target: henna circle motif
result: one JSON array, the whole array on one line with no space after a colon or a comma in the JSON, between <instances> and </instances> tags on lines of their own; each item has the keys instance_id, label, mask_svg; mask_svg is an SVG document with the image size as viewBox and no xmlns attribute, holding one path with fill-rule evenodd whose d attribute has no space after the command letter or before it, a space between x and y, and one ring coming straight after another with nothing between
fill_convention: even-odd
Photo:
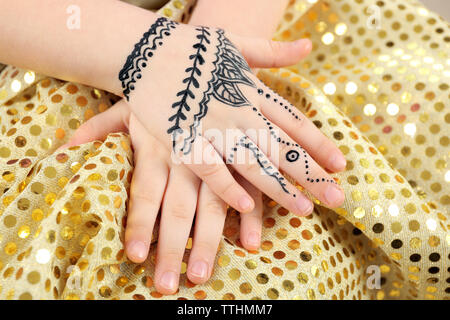
<instances>
[{"instance_id":1,"label":"henna circle motif","mask_svg":"<svg viewBox=\"0 0 450 320\"><path fill-rule=\"evenodd\" d=\"M290 150L290 151L286 153L286 160L290 162L294 162L298 160L300 156L299 152L295 150Z\"/></svg>"}]
</instances>

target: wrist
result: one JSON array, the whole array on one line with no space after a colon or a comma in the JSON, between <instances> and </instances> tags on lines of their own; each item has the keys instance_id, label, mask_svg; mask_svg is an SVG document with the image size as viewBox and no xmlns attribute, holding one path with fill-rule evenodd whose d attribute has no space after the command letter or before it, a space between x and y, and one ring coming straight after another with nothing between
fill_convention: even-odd
<instances>
[{"instance_id":1,"label":"wrist","mask_svg":"<svg viewBox=\"0 0 450 320\"><path fill-rule=\"evenodd\" d=\"M155 13L118 1L96 0L77 0L78 17L71 17L66 10L74 4L71 0L42 0L38 2L17 1L13 4L0 2L0 12L5 12L0 21L0 62L13 65L64 80L82 83L118 94L122 93L118 75L134 45L142 35L157 18ZM67 21L72 18L79 19L78 27L70 28ZM53 10L41 10L48 5ZM36 12L41 12L38 20L35 16ZM20 23L16 23L20 17Z\"/></svg>"}]
</instances>

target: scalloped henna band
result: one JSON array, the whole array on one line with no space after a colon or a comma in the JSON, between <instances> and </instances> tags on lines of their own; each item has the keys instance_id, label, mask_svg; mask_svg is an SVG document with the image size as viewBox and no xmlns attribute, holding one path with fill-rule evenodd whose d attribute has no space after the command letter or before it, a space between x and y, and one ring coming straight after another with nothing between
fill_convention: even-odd
<instances>
[{"instance_id":1,"label":"scalloped henna band","mask_svg":"<svg viewBox=\"0 0 450 320\"><path fill-rule=\"evenodd\" d=\"M122 83L123 93L127 101L129 101L129 95L135 88L134 84L142 77L142 69L146 68L149 60L153 56L154 52L158 47L163 45L163 38L171 35L171 30L175 28L178 23L167 19L163 17L159 17L151 26L148 31L144 33L140 41L136 43L134 48L130 55L128 56L125 64L119 73L119 79Z\"/></svg>"}]
</instances>

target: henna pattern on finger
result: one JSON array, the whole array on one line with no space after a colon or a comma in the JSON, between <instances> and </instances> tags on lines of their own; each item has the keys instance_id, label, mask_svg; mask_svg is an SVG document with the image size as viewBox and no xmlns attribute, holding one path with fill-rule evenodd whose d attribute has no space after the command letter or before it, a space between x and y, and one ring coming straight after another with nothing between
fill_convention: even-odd
<instances>
[{"instance_id":1,"label":"henna pattern on finger","mask_svg":"<svg viewBox=\"0 0 450 320\"><path fill-rule=\"evenodd\" d=\"M281 101L281 99L277 98L277 96L275 93L273 99L270 93L266 93L265 96L265 98L269 100L272 98L272 101L275 103L279 103L279 105L291 114L295 119L300 120L301 120L297 114L293 111L296 108L291 104L286 104ZM258 94L260 95L264 95L264 90L260 88L258 90Z\"/></svg>"},{"instance_id":2,"label":"henna pattern on finger","mask_svg":"<svg viewBox=\"0 0 450 320\"><path fill-rule=\"evenodd\" d=\"M309 177L311 173L310 172L309 162L310 158L306 150L296 143L292 143L283 139L277 135L271 122L256 108L251 109L263 120L265 124L268 128L272 137L279 143L284 144L288 146L292 146L294 148L286 153L285 157L288 162L292 163L300 160L300 154L302 154L304 159L305 174L307 175L306 181L312 183L327 182L336 184L336 181L333 179L328 179L323 177L321 178L313 178Z\"/></svg>"},{"instance_id":3,"label":"henna pattern on finger","mask_svg":"<svg viewBox=\"0 0 450 320\"><path fill-rule=\"evenodd\" d=\"M300 153L298 151L294 150L289 150L291 151L287 152L286 156L286 160L290 162L294 162L298 160L300 156Z\"/></svg>"},{"instance_id":4,"label":"henna pattern on finger","mask_svg":"<svg viewBox=\"0 0 450 320\"><path fill-rule=\"evenodd\" d=\"M267 158L251 140L246 136L245 136L240 139L232 149L233 153L238 151L238 147L242 147L252 152L253 156L256 158L258 164L265 174L275 179L281 187L285 193L290 194L290 193L286 187L287 186L286 179L278 170L277 168L273 166ZM233 163L234 154L230 153L227 163ZM292 197L297 197L294 193Z\"/></svg>"},{"instance_id":5,"label":"henna pattern on finger","mask_svg":"<svg viewBox=\"0 0 450 320\"><path fill-rule=\"evenodd\" d=\"M153 55L158 46L162 46L163 42L162 43L163 38L171 35L171 30L175 28L178 23L167 19L163 17L159 17L151 26L148 31L144 33L140 41L135 46L132 52L127 58L126 62L119 73L119 79L122 85L124 95L127 101L129 101L129 95L135 88L135 84L142 76L142 69L146 68L149 60Z\"/></svg>"}]
</instances>

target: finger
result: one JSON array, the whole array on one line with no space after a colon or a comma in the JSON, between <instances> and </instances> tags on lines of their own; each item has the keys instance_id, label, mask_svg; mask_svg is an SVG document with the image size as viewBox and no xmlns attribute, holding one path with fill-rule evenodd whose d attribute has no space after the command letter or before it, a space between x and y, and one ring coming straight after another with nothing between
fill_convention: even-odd
<instances>
[{"instance_id":1,"label":"finger","mask_svg":"<svg viewBox=\"0 0 450 320\"><path fill-rule=\"evenodd\" d=\"M232 207L241 212L250 212L254 207L254 201L250 196L235 180L223 161L222 156L217 153L217 152L207 139L200 137L195 139L192 145L192 151L188 157L183 157L182 160L185 165L190 169L207 184L211 189L211 190Z\"/></svg>"},{"instance_id":2,"label":"finger","mask_svg":"<svg viewBox=\"0 0 450 320\"><path fill-rule=\"evenodd\" d=\"M338 207L344 202L344 192L336 183L332 177L321 167L317 163L305 150L277 126L271 122L259 111L255 107L253 109L259 119L260 125L255 125L252 129L256 128L270 136L262 143L255 141L272 162L276 163L280 168L292 177L315 196L318 199L330 207Z\"/></svg>"},{"instance_id":3,"label":"finger","mask_svg":"<svg viewBox=\"0 0 450 320\"><path fill-rule=\"evenodd\" d=\"M124 100L120 100L109 109L93 117L81 125L72 136L67 144L66 144L59 148L65 148L81 144L96 140L101 140L110 133L115 132L127 131L128 118L130 113L128 105L126 104Z\"/></svg>"},{"instance_id":4,"label":"finger","mask_svg":"<svg viewBox=\"0 0 450 320\"><path fill-rule=\"evenodd\" d=\"M133 114L129 115L130 133L133 142L135 166L130 189L130 204L125 232L125 247L126 253L130 260L137 263L143 262L147 257L152 237L153 228L159 211L166 186L168 178L169 170L167 163L163 160L168 154L154 151L161 149L158 141L152 136L148 134L146 130Z\"/></svg>"},{"instance_id":5,"label":"finger","mask_svg":"<svg viewBox=\"0 0 450 320\"><path fill-rule=\"evenodd\" d=\"M202 183L200 189L194 231L193 244L189 259L187 274L189 280L196 284L200 284L206 282L211 275L215 258L222 235L226 215L227 205L210 189L206 183Z\"/></svg>"},{"instance_id":6,"label":"finger","mask_svg":"<svg viewBox=\"0 0 450 320\"><path fill-rule=\"evenodd\" d=\"M262 193L256 188L241 176L237 175L236 179L250 194L253 198L255 202L255 207L250 213L240 214L240 240L243 246L248 250L258 250L260 246L261 240L262 222L263 210Z\"/></svg>"},{"instance_id":7,"label":"finger","mask_svg":"<svg viewBox=\"0 0 450 320\"><path fill-rule=\"evenodd\" d=\"M155 286L160 293L167 294L172 294L176 292L178 285L182 259L191 228L197 202L197 198L200 181L193 173L183 166L174 166L171 170L162 208L160 230L157 251L157 261L155 271Z\"/></svg>"},{"instance_id":8,"label":"finger","mask_svg":"<svg viewBox=\"0 0 450 320\"><path fill-rule=\"evenodd\" d=\"M135 263L141 263L146 260L151 242L154 225L158 214L166 185L168 177L168 168L166 163L153 156L153 149L151 143L147 143L135 149L135 167L130 189L130 203L125 232L125 248L128 258Z\"/></svg>"},{"instance_id":9,"label":"finger","mask_svg":"<svg viewBox=\"0 0 450 320\"><path fill-rule=\"evenodd\" d=\"M232 137L228 136L228 138L235 142L233 146L227 147L227 151L219 148L225 148L217 143L216 147L221 152L227 155L227 163L231 164L238 173L263 192L296 214L301 215L307 215L312 212L313 206L310 200L294 186L279 172L277 168L258 147L252 140L240 131L236 130Z\"/></svg>"},{"instance_id":10,"label":"finger","mask_svg":"<svg viewBox=\"0 0 450 320\"><path fill-rule=\"evenodd\" d=\"M294 106L286 100L262 84L259 92L263 98L261 104L261 110L264 115L276 124L283 128L283 130L307 151L319 164L333 172L343 171L346 166L346 161L344 156L337 146L329 139L303 114Z\"/></svg>"},{"instance_id":11,"label":"finger","mask_svg":"<svg viewBox=\"0 0 450 320\"><path fill-rule=\"evenodd\" d=\"M302 39L291 42L282 42L256 38L246 37L240 37L236 39L232 39L248 63L253 68L274 68L288 66L296 64L300 60L306 57L311 52L312 46L312 42L308 39Z\"/></svg>"}]
</instances>

